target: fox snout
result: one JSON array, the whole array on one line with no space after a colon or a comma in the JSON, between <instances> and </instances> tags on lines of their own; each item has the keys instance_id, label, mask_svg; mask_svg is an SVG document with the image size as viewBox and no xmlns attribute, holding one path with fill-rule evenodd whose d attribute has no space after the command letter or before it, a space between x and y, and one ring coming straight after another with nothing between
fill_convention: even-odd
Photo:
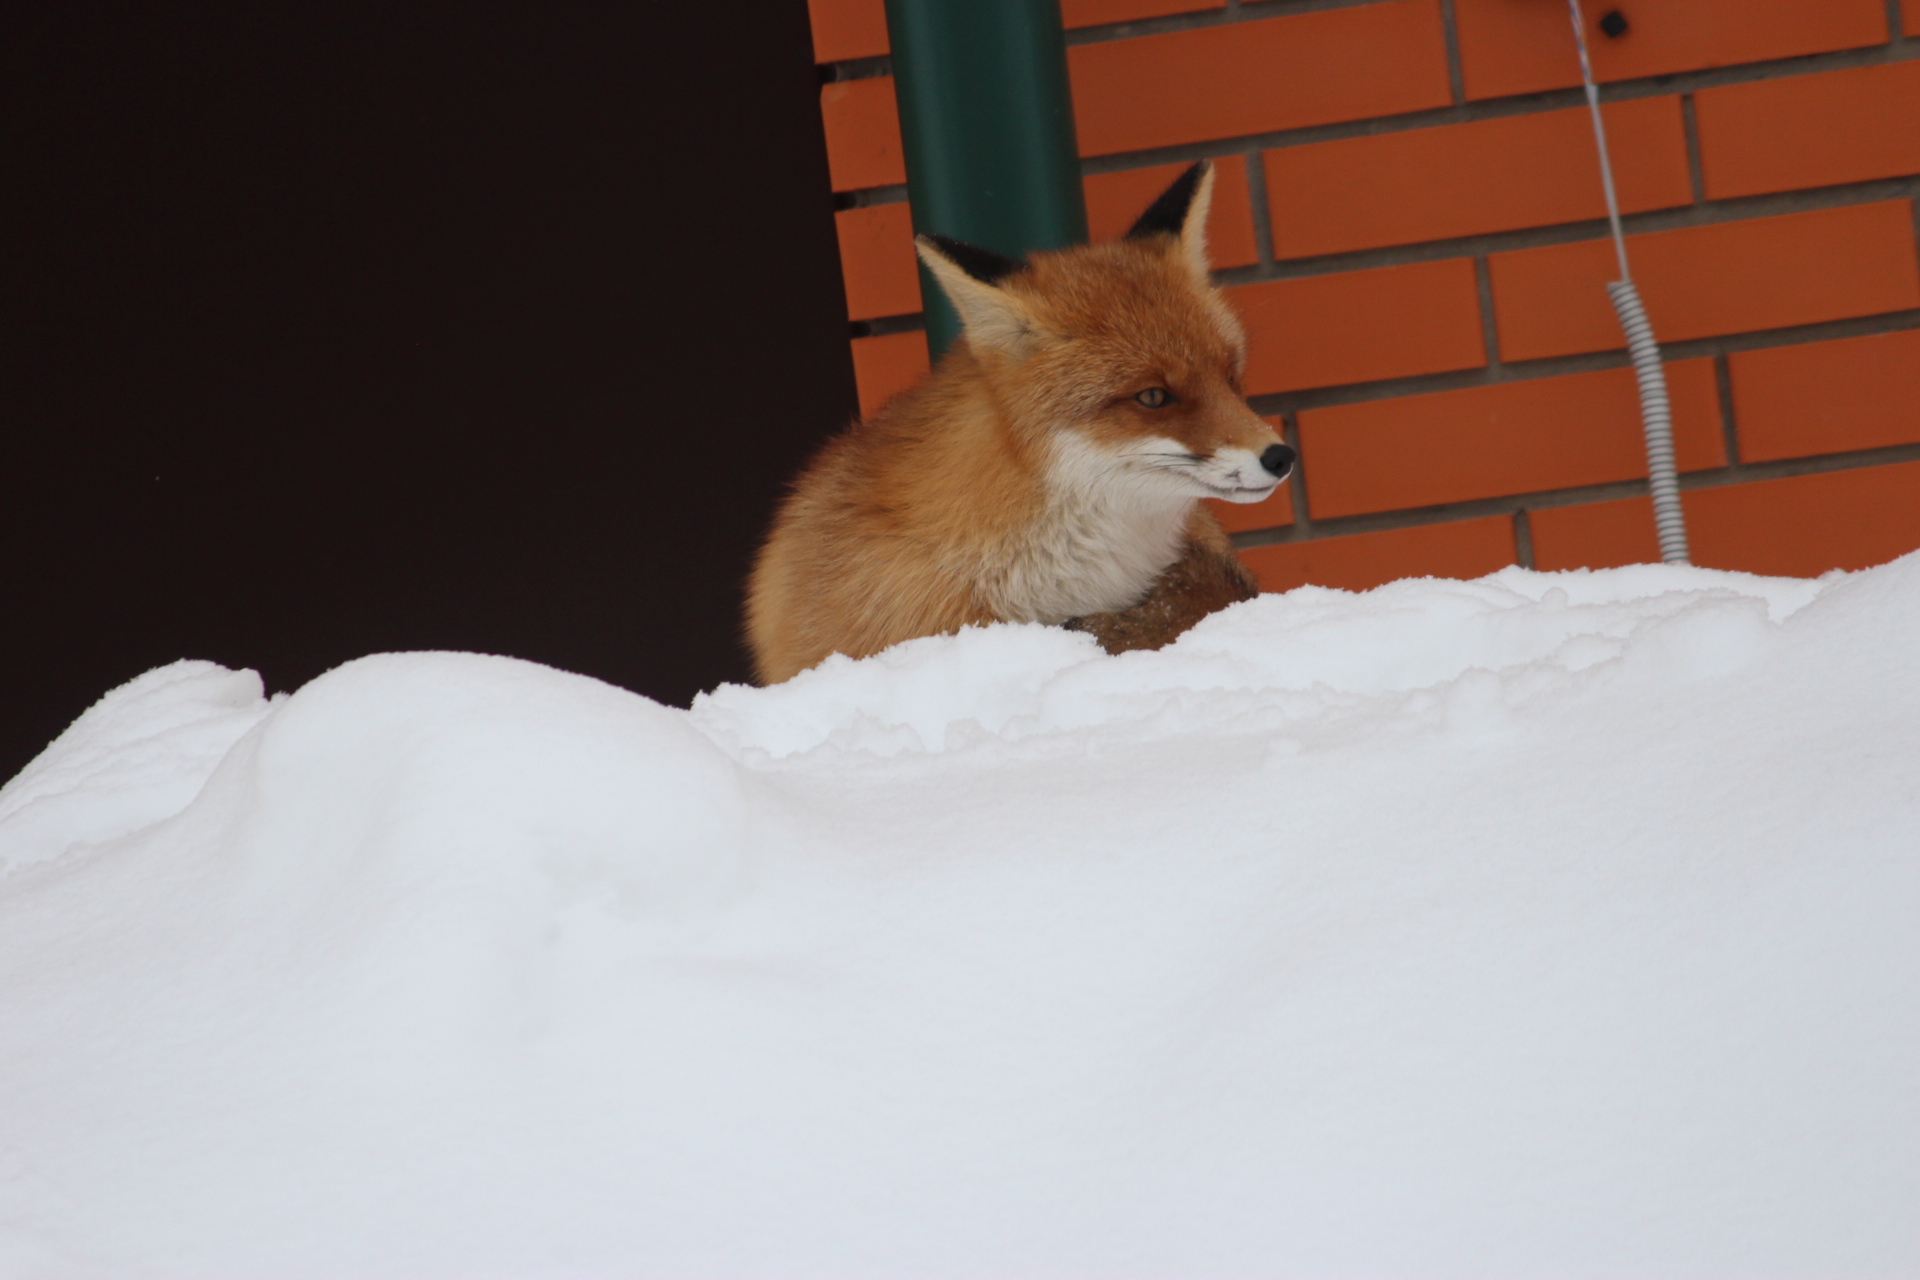
<instances>
[{"instance_id":1,"label":"fox snout","mask_svg":"<svg viewBox=\"0 0 1920 1280\"><path fill-rule=\"evenodd\" d=\"M1283 443L1273 443L1262 448L1256 441L1251 447L1237 446L1220 448L1195 476L1210 491L1205 495L1237 503L1251 503L1265 500L1291 471L1297 456L1294 449Z\"/></svg>"}]
</instances>

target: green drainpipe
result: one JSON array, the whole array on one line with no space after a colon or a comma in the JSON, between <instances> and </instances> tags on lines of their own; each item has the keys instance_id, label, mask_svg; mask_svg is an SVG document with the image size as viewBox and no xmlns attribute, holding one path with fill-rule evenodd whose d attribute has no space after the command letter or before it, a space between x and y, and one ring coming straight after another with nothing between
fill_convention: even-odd
<instances>
[{"instance_id":1,"label":"green drainpipe","mask_svg":"<svg viewBox=\"0 0 1920 1280\"><path fill-rule=\"evenodd\" d=\"M940 233L1010 256L1085 242L1087 234L1059 0L885 0L914 231ZM920 269L930 355L936 359L960 332L959 320L924 267Z\"/></svg>"}]
</instances>

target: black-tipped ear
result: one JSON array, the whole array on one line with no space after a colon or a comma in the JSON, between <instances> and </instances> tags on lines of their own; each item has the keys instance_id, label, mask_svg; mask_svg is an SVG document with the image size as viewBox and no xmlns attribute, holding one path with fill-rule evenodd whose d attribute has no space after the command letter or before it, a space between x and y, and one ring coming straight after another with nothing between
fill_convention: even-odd
<instances>
[{"instance_id":1,"label":"black-tipped ear","mask_svg":"<svg viewBox=\"0 0 1920 1280\"><path fill-rule=\"evenodd\" d=\"M967 340L976 351L997 350L1020 357L1029 350L1036 336L1031 315L1019 292L999 287L996 283L1021 270L1024 264L948 237L924 234L916 237L916 250L924 267L934 277L962 320Z\"/></svg>"},{"instance_id":2,"label":"black-tipped ear","mask_svg":"<svg viewBox=\"0 0 1920 1280\"><path fill-rule=\"evenodd\" d=\"M1136 239L1163 232L1179 237L1184 229L1197 189L1208 167L1208 161L1198 161L1188 168L1167 188L1139 218L1126 234L1126 239Z\"/></svg>"},{"instance_id":3,"label":"black-tipped ear","mask_svg":"<svg viewBox=\"0 0 1920 1280\"><path fill-rule=\"evenodd\" d=\"M1026 264L980 247L939 234L927 233L924 238L932 242L943 254L975 280L991 285L1023 269Z\"/></svg>"}]
</instances>

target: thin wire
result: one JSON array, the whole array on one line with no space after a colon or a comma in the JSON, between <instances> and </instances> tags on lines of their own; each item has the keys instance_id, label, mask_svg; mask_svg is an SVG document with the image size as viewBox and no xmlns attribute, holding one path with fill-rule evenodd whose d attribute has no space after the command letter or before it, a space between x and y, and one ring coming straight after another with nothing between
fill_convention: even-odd
<instances>
[{"instance_id":1,"label":"thin wire","mask_svg":"<svg viewBox=\"0 0 1920 1280\"><path fill-rule=\"evenodd\" d=\"M1577 45L1585 92L1589 107L1598 151L1606 203L1621 279L1631 280L1619 208L1596 84L1591 68L1579 0L1568 0Z\"/></svg>"},{"instance_id":2,"label":"thin wire","mask_svg":"<svg viewBox=\"0 0 1920 1280\"><path fill-rule=\"evenodd\" d=\"M1631 275L1598 94L1589 57L1579 0L1568 0L1599 159L1608 215L1621 278L1606 287L1626 337L1638 388L1648 466L1649 486L1662 561L1669 563L1688 564L1689 552L1671 433L1671 408L1660 348Z\"/></svg>"}]
</instances>

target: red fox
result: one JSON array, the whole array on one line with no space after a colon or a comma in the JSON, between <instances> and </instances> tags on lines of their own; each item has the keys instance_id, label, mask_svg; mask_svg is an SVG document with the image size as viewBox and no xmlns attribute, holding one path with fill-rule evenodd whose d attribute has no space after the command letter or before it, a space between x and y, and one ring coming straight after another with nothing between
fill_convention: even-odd
<instances>
[{"instance_id":1,"label":"red fox","mask_svg":"<svg viewBox=\"0 0 1920 1280\"><path fill-rule=\"evenodd\" d=\"M1246 404L1240 386L1246 339L1234 313L1210 283L1204 233L1214 175L1205 161L1187 169L1118 242L1034 253L1020 262L942 236L919 236L917 251L956 308L965 330L925 380L821 448L780 509L751 576L746 626L760 681L780 682L837 652L861 658L904 640L997 621L1061 623L1091 632L1110 652L1164 645L1207 613L1257 593L1219 525L1198 499L1260 502L1287 476L1296 456Z\"/></svg>"}]
</instances>

